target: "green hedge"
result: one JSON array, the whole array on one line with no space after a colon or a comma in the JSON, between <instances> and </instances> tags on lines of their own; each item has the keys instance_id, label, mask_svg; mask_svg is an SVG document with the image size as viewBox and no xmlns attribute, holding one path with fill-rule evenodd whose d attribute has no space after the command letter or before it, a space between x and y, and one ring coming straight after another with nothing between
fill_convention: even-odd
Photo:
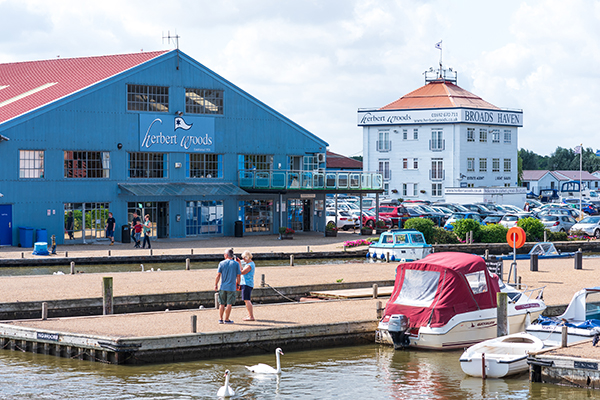
<instances>
[{"instance_id":1,"label":"green hedge","mask_svg":"<svg viewBox=\"0 0 600 400\"><path fill-rule=\"evenodd\" d=\"M517 222L517 226L523 228L526 234L526 241L530 242L539 241L543 239L543 234L545 227L543 223L539 219L531 217L521 219Z\"/></svg>"},{"instance_id":2,"label":"green hedge","mask_svg":"<svg viewBox=\"0 0 600 400\"><path fill-rule=\"evenodd\" d=\"M506 235L509 229L500 224L492 224L481 227L481 243L501 243L506 242Z\"/></svg>"},{"instance_id":3,"label":"green hedge","mask_svg":"<svg viewBox=\"0 0 600 400\"><path fill-rule=\"evenodd\" d=\"M433 221L427 218L410 218L405 222L404 227L406 229L413 229L423 233L425 239L428 244L432 243L434 231L433 229L435 225Z\"/></svg>"},{"instance_id":4,"label":"green hedge","mask_svg":"<svg viewBox=\"0 0 600 400\"><path fill-rule=\"evenodd\" d=\"M466 240L466 233L473 231L473 242L479 242L481 237L481 225L476 221L472 219L468 219L464 218L453 223L453 230L456 235L462 240Z\"/></svg>"},{"instance_id":5,"label":"green hedge","mask_svg":"<svg viewBox=\"0 0 600 400\"><path fill-rule=\"evenodd\" d=\"M441 227L435 227L434 225L433 230L432 238L431 242L427 242L430 244L458 244L459 242L457 237L452 231L448 231Z\"/></svg>"}]
</instances>

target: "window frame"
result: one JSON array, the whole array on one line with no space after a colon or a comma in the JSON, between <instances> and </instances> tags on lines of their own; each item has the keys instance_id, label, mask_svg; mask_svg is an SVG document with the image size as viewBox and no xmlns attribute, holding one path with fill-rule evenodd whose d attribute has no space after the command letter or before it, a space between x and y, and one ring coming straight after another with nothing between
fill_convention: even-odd
<instances>
[{"instance_id":1,"label":"window frame","mask_svg":"<svg viewBox=\"0 0 600 400\"><path fill-rule=\"evenodd\" d=\"M223 156L221 154L207 153L186 153L186 177L192 179L218 179L223 178L223 165L222 160ZM192 177L192 172L196 172L198 173ZM216 158L214 159L207 159L209 158Z\"/></svg>"},{"instance_id":2,"label":"window frame","mask_svg":"<svg viewBox=\"0 0 600 400\"><path fill-rule=\"evenodd\" d=\"M41 179L45 178L45 150L42 150L19 149L19 179ZM23 157L26 155L34 157Z\"/></svg>"},{"instance_id":3,"label":"window frame","mask_svg":"<svg viewBox=\"0 0 600 400\"><path fill-rule=\"evenodd\" d=\"M169 112L169 87L166 86L131 84L127 84L127 111L156 112ZM142 100L135 100L136 97ZM143 88L145 90L135 90Z\"/></svg>"},{"instance_id":4,"label":"window frame","mask_svg":"<svg viewBox=\"0 0 600 400\"><path fill-rule=\"evenodd\" d=\"M110 179L110 152L106 151L67 150L63 150L63 178L68 179Z\"/></svg>"},{"instance_id":5,"label":"window frame","mask_svg":"<svg viewBox=\"0 0 600 400\"><path fill-rule=\"evenodd\" d=\"M185 88L185 111L187 114L202 115L224 115L224 90L216 89ZM197 100L192 99L192 97L197 97Z\"/></svg>"},{"instance_id":6,"label":"window frame","mask_svg":"<svg viewBox=\"0 0 600 400\"><path fill-rule=\"evenodd\" d=\"M133 179L165 179L169 177L169 153L151 152L128 152L128 178ZM161 168L151 168L152 164L155 166L161 164ZM138 164L136 168L131 168L134 163ZM132 155L136 155L135 160L132 160ZM151 157L155 157L155 159L151 159ZM133 171L137 171L136 175Z\"/></svg>"}]
</instances>

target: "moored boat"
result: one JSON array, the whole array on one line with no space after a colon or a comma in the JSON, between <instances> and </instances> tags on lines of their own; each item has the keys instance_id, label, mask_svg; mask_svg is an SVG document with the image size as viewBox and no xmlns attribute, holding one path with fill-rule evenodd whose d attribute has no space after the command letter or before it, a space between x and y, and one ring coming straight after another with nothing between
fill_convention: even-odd
<instances>
[{"instance_id":1,"label":"moored boat","mask_svg":"<svg viewBox=\"0 0 600 400\"><path fill-rule=\"evenodd\" d=\"M379 323L376 335L376 342L391 344L396 348L412 347L430 349L460 349L497 336L497 292L507 292L509 299L507 310L509 332L522 332L528 323L539 316L546 306L542 299L543 288L528 290L521 292L502 283L496 275L489 272L482 257L470 254L445 252L431 254L421 260L409 263L402 263L397 267L395 287L389 300L386 305L383 317Z\"/></svg>"},{"instance_id":2,"label":"moored boat","mask_svg":"<svg viewBox=\"0 0 600 400\"><path fill-rule=\"evenodd\" d=\"M496 258L504 260L511 260L515 258L521 260L522 259L530 259L532 254L536 254L538 257L538 259L555 258L565 258L574 256L574 252L561 252L556 249L555 245L551 242L540 242L533 247L528 254L518 254L514 257L512 254L499 256Z\"/></svg>"},{"instance_id":3,"label":"moored boat","mask_svg":"<svg viewBox=\"0 0 600 400\"><path fill-rule=\"evenodd\" d=\"M421 232L414 230L401 229L399 230L391 230L381 233L379 240L370 245L367 255L368 258L386 260L386 256L390 261L401 261L406 262L421 259L433 252L432 246L426 243L424 236Z\"/></svg>"},{"instance_id":4,"label":"moored boat","mask_svg":"<svg viewBox=\"0 0 600 400\"><path fill-rule=\"evenodd\" d=\"M540 350L544 347L544 343L538 337L522 332L487 340L474 345L465 350L460 359L461 369L468 375L482 378L484 370L486 376L492 378L499 378L524 372L528 369L527 358L527 353Z\"/></svg>"}]
</instances>

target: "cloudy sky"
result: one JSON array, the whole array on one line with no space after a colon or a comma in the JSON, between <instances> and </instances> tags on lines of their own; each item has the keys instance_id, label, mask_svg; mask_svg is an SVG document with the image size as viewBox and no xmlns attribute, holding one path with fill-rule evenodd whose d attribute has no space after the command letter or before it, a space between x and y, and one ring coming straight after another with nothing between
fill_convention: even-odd
<instances>
[{"instance_id":1,"label":"cloudy sky","mask_svg":"<svg viewBox=\"0 0 600 400\"><path fill-rule=\"evenodd\" d=\"M352 156L362 154L362 130L356 125L358 108L381 107L424 85L423 71L439 62L440 53L433 45L443 39L443 63L458 71L458 85L499 107L524 110L524 126L519 133L519 147L549 155L558 146L570 148L582 143L585 147L600 148L600 140L595 130L600 109L600 1L588 0L491 1L469 0L294 0L173 0L167 1L145 0L0 0L0 63L56 58L129 53L174 48L162 36L178 34L182 51L328 142L332 151Z\"/></svg>"}]
</instances>

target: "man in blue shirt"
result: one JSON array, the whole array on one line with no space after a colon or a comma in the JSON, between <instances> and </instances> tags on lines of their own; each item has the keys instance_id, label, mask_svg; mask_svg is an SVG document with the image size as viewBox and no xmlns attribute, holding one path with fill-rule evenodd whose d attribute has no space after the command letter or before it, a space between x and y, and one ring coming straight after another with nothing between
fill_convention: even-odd
<instances>
[{"instance_id":1,"label":"man in blue shirt","mask_svg":"<svg viewBox=\"0 0 600 400\"><path fill-rule=\"evenodd\" d=\"M233 249L228 249L224 254L224 260L219 263L215 284L215 291L219 291L219 323L233 323L233 321L229 319L232 306L236 300L236 287L239 285L241 272L241 263L240 259L234 256ZM221 280L221 284L220 291L218 288L219 280ZM223 321L223 314L225 314L225 318Z\"/></svg>"}]
</instances>

